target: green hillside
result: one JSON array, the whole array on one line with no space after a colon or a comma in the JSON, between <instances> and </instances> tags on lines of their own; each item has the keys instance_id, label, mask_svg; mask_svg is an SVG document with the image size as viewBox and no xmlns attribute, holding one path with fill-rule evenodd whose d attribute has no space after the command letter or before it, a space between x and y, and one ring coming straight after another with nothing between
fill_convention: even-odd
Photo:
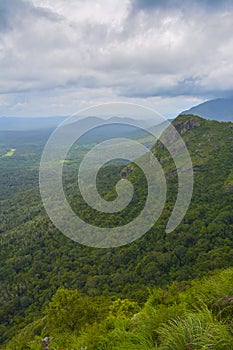
<instances>
[{"instance_id":1,"label":"green hillside","mask_svg":"<svg viewBox=\"0 0 233 350\"><path fill-rule=\"evenodd\" d=\"M153 150L165 171L168 185L167 201L161 218L144 237L126 246L109 249L98 249L82 246L70 240L57 231L45 213L39 196L38 179L38 168L40 156L46 138L22 139L14 137L3 140L1 147L5 154L11 148L17 149L12 156L0 158L1 172L0 231L1 235L0 264L0 296L1 342L7 342L18 333L20 329L25 328L8 349L26 349L25 342L31 343L29 349L41 349L40 338L47 335L53 337L54 349L92 349L212 349L232 349L232 335L231 330L232 302L222 306L220 298L232 297L232 269L215 275L215 270L233 267L233 156L233 124L205 120L195 116L181 115L173 123L184 139L191 155L194 172L194 192L190 207L184 219L174 232L166 234L165 229L176 199L178 185L176 171L168 153L160 143L154 145ZM127 209L118 214L103 215L91 210L83 201L74 183L76 171L75 162L66 162L64 166L64 180L67 196L74 210L87 220L97 225L124 224L137 215L144 205L147 193L146 180L142 172L133 164L131 173L128 178L133 183L136 190L132 202ZM99 191L109 200L115 196L114 184L120 179L121 165L114 164L103 168L98 179ZM204 282L187 282L213 273L215 277ZM185 338L178 348L172 335L183 333L179 341ZM71 326L68 321L70 313L74 312L74 320ZM67 301L75 305L77 300L77 309L65 306ZM59 337L56 332L60 326L64 336ZM77 324L76 316L81 314L81 322ZM210 290L216 282L216 292ZM87 151L84 144L82 154ZM189 335L191 346L187 345ZM222 278L222 285L217 283Z\"/></svg>"},{"instance_id":2,"label":"green hillside","mask_svg":"<svg viewBox=\"0 0 233 350\"><path fill-rule=\"evenodd\" d=\"M48 344L50 349L63 350L78 350L82 349L95 350L121 350L125 349L146 350L185 350L189 349L212 350L233 350L233 268L215 274L210 278L205 278L187 283L173 283L165 288L154 288L149 290L149 296L144 305L128 299L114 299L98 297L90 297L82 295L78 290L59 289L43 312L43 316L27 326L4 347L5 350L22 350L27 349L40 350L43 342Z\"/></svg>"}]
</instances>

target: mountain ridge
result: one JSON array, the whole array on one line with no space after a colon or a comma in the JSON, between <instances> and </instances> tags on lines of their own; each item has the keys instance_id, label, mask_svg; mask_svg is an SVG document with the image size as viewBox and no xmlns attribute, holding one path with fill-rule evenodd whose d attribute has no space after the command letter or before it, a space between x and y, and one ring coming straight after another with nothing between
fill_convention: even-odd
<instances>
[{"instance_id":1,"label":"mountain ridge","mask_svg":"<svg viewBox=\"0 0 233 350\"><path fill-rule=\"evenodd\" d=\"M225 121L225 122L229 121L233 122L233 97L231 98L219 98L211 100L206 101L180 113L181 114L191 114L196 115L202 117L206 119L221 121Z\"/></svg>"}]
</instances>

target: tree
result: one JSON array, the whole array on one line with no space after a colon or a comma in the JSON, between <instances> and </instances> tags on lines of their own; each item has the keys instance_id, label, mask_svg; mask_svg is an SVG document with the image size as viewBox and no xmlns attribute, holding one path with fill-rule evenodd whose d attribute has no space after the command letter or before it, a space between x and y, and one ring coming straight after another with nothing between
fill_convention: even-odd
<instances>
[{"instance_id":1,"label":"tree","mask_svg":"<svg viewBox=\"0 0 233 350\"><path fill-rule=\"evenodd\" d=\"M62 287L63 288L59 288L49 304L46 310L48 323L48 328L53 330L60 331L75 331L79 332L86 324L91 324L93 323L107 313L108 305L108 300L107 298L82 296L78 290L68 290Z\"/></svg>"}]
</instances>

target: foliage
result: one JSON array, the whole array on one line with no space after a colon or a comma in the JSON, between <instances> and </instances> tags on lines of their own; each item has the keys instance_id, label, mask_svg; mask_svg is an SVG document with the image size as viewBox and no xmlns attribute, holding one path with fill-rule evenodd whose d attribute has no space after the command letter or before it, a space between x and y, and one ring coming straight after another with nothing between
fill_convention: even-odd
<instances>
[{"instance_id":1,"label":"foliage","mask_svg":"<svg viewBox=\"0 0 233 350\"><path fill-rule=\"evenodd\" d=\"M129 300L117 299L111 303L101 300L101 305L95 297L88 298L90 312L86 313L86 297L80 294L78 290L59 289L46 309L44 318L37 321L26 327L6 346L4 350L20 349L39 349L39 345L46 334L51 338L51 348L55 350L87 349L92 350L124 350L128 349L147 350L233 350L233 308L228 309L228 316L224 318L216 316L215 305L219 298L224 298L225 293L233 295L232 284L228 281L233 279L233 268L225 270L216 272L214 276L193 281L188 284L173 284L163 289L152 289L145 305L140 309L136 303ZM91 313L95 308L96 314ZM207 301L207 292L210 297Z\"/></svg>"},{"instance_id":2,"label":"foliage","mask_svg":"<svg viewBox=\"0 0 233 350\"><path fill-rule=\"evenodd\" d=\"M103 348L109 349L119 345L118 339L124 338L134 348L144 346L152 349L160 346L159 329L163 323L171 326L178 325L169 321L183 316L187 310L196 313L191 307L192 303L199 309L206 305L218 322L225 322L229 324L232 313L232 276L228 269L220 276L222 283L216 283L214 271L232 266L233 258L232 167L232 148L233 132L232 123L221 123L204 120L198 117L179 116L174 123L178 129L187 124L190 118L196 119L198 127L187 129L182 135L191 154L194 172L194 190L191 205L184 219L174 232L166 234L165 227L174 205L178 187L176 171L168 153L161 144L157 143L152 149L165 171L168 188L167 202L160 219L145 236L129 245L117 248L100 250L82 246L64 237L52 224L44 211L39 192L38 179L38 168L42 150L50 131L1 133L0 155L4 155L12 148L16 149L12 157L0 157L1 174L0 213L0 238L1 242L0 257L0 317L1 323L0 332L1 342L6 343L19 333L21 329L25 330L44 315L51 320L51 332L55 333L56 316L61 321L62 332L66 332L64 339L74 339L69 342L74 344L83 339L93 339L93 348ZM67 197L74 211L78 212L82 218L93 224L102 226L121 225L130 221L137 216L144 205L147 192L145 176L134 164L130 164L131 172L128 177L135 187L134 197L128 208L118 214L99 214L87 206L82 199L76 185L77 168L80 160L92 145L83 143L72 150L68 162L64 162L64 185ZM115 185L125 164L108 164L99 171L97 182L99 192L109 201L116 197ZM121 318L117 313L114 321L109 321L109 311L98 314L101 308L108 308L109 297L113 300L120 299L120 303L137 302L136 309L137 317L131 321L132 315ZM73 298L78 301L76 308L64 309L66 297L69 302ZM100 294L106 301L106 305L100 307L97 301ZM81 323L76 317L84 305L88 312L82 311ZM196 280L205 275L214 275L213 279ZM189 291L184 290L188 282L195 279ZM138 304L140 308L148 298L144 308L138 313ZM68 312L72 317L72 322L66 321ZM56 293L62 293L60 303ZM38 343L31 343L31 347L36 347ZM66 295L66 289L73 290ZM179 327L185 327L180 320ZM153 292L147 299L152 287Z\"/></svg>"},{"instance_id":3,"label":"foliage","mask_svg":"<svg viewBox=\"0 0 233 350\"><path fill-rule=\"evenodd\" d=\"M70 331L74 331L78 332L87 324L91 324L95 322L100 320L106 313L108 309L108 298L94 297L82 296L78 290L73 290L69 291L63 288L59 288L46 309L47 321L47 330L52 329L56 329L57 332L60 332L62 326L62 330Z\"/></svg>"}]
</instances>

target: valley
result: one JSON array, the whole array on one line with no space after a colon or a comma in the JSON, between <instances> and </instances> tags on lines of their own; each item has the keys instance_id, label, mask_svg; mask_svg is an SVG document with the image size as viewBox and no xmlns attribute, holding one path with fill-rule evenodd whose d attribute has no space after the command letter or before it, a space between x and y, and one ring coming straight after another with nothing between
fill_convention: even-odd
<instances>
[{"instance_id":1,"label":"valley","mask_svg":"<svg viewBox=\"0 0 233 350\"><path fill-rule=\"evenodd\" d=\"M0 252L0 295L1 341L4 349L40 349L37 340L45 336L44 317L50 319L51 334L56 333L57 326L52 326L57 316L54 310L62 314L66 308L58 304L64 300L80 300L80 308L73 312L81 313L87 302L92 307L83 318L82 328L71 327L67 332L66 325L68 314L61 316L61 325L69 340L74 336L80 349L79 331L84 328L83 339L95 331L99 319L104 320L97 332L98 336L108 333L109 339L106 345L88 345L88 349L116 349L109 345L113 336L104 327L123 334L127 338L131 328L138 330L137 322L132 326L132 317L139 312L139 324L146 321L143 317L151 317L157 307L167 311L171 318L186 312L191 312L190 306L193 282L201 289L199 279L205 279L205 283L218 283L218 276L225 276L223 291L216 296L213 291L213 301L204 300L211 307L223 297L232 296L231 287L227 280L232 281L233 239L232 155L233 149L233 126L231 122L220 123L203 119L197 116L183 115L177 117L173 123L182 136L191 155L194 173L194 190L191 205L181 224L172 233L165 233L165 227L175 202L178 189L177 173L170 155L162 145L157 142L154 146L149 135L137 135L138 139L150 146L165 171L168 191L166 204L159 220L142 238L128 245L117 248L99 249L83 246L70 240L58 231L50 221L44 209L40 198L38 172L41 154L46 141L51 133L51 129L32 131L15 131L1 132L1 151L10 150L13 144L16 151L7 157L1 157L0 230L1 247ZM75 181L79 162L93 145L93 140L91 135L87 143L83 142L73 148L67 160L63 160L63 182L67 198L73 210L82 218L95 225L106 226L123 225L137 216L144 206L147 194L147 185L144 174L134 163L130 165L133 171L126 177L133 183L135 191L132 201L127 208L121 212L107 215L89 208L82 198ZM98 191L107 201L116 198L115 184L120 178L126 163L114 162L101 168L97 180ZM55 349L71 349L69 344L61 345L63 340L59 338L60 343ZM22 344L14 345L18 333ZM99 316L98 305L102 305L103 313ZM228 341L226 346L218 349L231 349ZM159 332L161 339L165 339L165 333ZM158 313L153 317L161 317L161 323L164 317ZM148 315L148 305L153 306ZM213 275L213 279L207 280L205 278ZM156 338L152 341L155 350ZM31 338L26 346L27 337ZM179 326L173 322L173 327ZM190 124L191 119L196 122Z\"/></svg>"}]
</instances>

